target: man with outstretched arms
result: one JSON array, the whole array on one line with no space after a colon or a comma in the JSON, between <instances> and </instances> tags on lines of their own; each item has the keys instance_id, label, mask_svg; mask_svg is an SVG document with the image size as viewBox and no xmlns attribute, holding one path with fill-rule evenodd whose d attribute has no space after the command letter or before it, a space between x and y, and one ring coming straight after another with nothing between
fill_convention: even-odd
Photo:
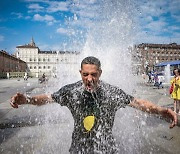
<instances>
[{"instance_id":1,"label":"man with outstretched arms","mask_svg":"<svg viewBox=\"0 0 180 154\"><path fill-rule=\"evenodd\" d=\"M112 129L114 121L116 111L120 108L124 107L127 105L141 110L153 114L158 114L164 117L172 119L172 122L169 128L173 128L177 123L177 117L175 113L170 109L164 108L156 105L148 101L135 98L132 96L127 94L121 89L115 86L113 86L100 80L101 73L102 73L100 60L95 57L86 57L81 63L81 68L80 72L82 80L72 84L66 85L56 92L50 95L44 94L31 97L26 97L25 95L18 93L11 98L11 106L18 109L18 105L26 104L41 105L49 103L56 102L63 106L67 106L71 112L74 119L74 130L72 136L72 141L71 146L69 150L71 154L84 153L82 154L92 153L96 153L100 152L109 154L113 154L118 153L118 149L115 145L114 139L112 133Z\"/></svg>"}]
</instances>

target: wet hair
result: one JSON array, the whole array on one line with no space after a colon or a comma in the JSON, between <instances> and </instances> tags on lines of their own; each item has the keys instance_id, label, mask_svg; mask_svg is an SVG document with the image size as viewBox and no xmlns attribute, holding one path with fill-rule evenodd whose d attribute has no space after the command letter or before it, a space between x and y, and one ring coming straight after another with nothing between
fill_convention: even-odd
<instances>
[{"instance_id":1,"label":"wet hair","mask_svg":"<svg viewBox=\"0 0 180 154\"><path fill-rule=\"evenodd\" d=\"M173 71L173 75L175 75L175 71L177 70L179 75L180 75L180 68L174 68Z\"/></svg>"},{"instance_id":2,"label":"wet hair","mask_svg":"<svg viewBox=\"0 0 180 154\"><path fill-rule=\"evenodd\" d=\"M180 68L177 69L179 74L180 76Z\"/></svg>"},{"instance_id":3,"label":"wet hair","mask_svg":"<svg viewBox=\"0 0 180 154\"><path fill-rule=\"evenodd\" d=\"M81 63L81 70L84 63L85 64L92 64L97 66L100 71L101 69L101 64L99 59L95 57L91 56L84 58Z\"/></svg>"}]
</instances>

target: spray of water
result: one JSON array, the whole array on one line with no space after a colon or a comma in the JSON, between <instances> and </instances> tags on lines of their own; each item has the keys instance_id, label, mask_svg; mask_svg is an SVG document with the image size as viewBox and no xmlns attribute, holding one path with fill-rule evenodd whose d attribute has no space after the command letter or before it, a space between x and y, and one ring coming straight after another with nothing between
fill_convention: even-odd
<instances>
[{"instance_id":1,"label":"spray of water","mask_svg":"<svg viewBox=\"0 0 180 154\"><path fill-rule=\"evenodd\" d=\"M102 1L100 8L98 12L99 16L99 20L92 23L87 35L87 40L83 49L82 57L90 56L91 55L95 56L99 58L102 64L102 68L103 72L102 75L102 79L110 83L121 87L125 90L129 92L133 89L132 74L132 61L131 52L129 49L133 42L133 26L134 28L131 11L133 10L132 5L130 5L130 1L125 2L123 1L106 1Z\"/></svg>"},{"instance_id":2,"label":"spray of water","mask_svg":"<svg viewBox=\"0 0 180 154\"><path fill-rule=\"evenodd\" d=\"M165 83L169 83L168 84L170 83L171 75L170 69L170 65L169 63L166 67L165 65L165 75L164 73L165 77Z\"/></svg>"},{"instance_id":3,"label":"spray of water","mask_svg":"<svg viewBox=\"0 0 180 154\"><path fill-rule=\"evenodd\" d=\"M123 90L131 95L136 84L135 79L132 73L132 59L130 47L132 46L134 37L134 21L133 17L136 9L131 0L124 1L124 0L102 0L98 1L98 5L92 6L89 9L96 11L96 19L93 19L87 28L87 33L83 49L76 59L74 65L65 65L67 66L59 65L58 68L59 68L58 81L54 87L58 87L57 89L63 85L74 82L81 79L78 70L80 67L80 61L87 56L94 56L100 59L102 66L102 74L101 79L113 85L118 86L123 89ZM128 109L124 109L117 113L117 117L115 121L115 125L114 129L118 142L123 150L121 149L124 153L131 153L134 151L138 151L140 147L140 137L139 124L138 118L134 118L134 114L138 114L133 111ZM72 116L66 114L66 118ZM79 0L77 5L81 5ZM77 15L75 15L77 22ZM81 17L79 14L79 20Z\"/></svg>"}]
</instances>

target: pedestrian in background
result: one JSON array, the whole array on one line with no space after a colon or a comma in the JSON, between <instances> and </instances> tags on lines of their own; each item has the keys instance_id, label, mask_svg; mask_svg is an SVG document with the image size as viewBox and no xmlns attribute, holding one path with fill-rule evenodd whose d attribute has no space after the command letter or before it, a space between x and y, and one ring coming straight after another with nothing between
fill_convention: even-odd
<instances>
[{"instance_id":1,"label":"pedestrian in background","mask_svg":"<svg viewBox=\"0 0 180 154\"><path fill-rule=\"evenodd\" d=\"M148 83L152 83L152 75L151 71L149 71L148 76Z\"/></svg>"},{"instance_id":2,"label":"pedestrian in background","mask_svg":"<svg viewBox=\"0 0 180 154\"><path fill-rule=\"evenodd\" d=\"M174 77L172 78L170 82L171 84L172 94L171 92L171 97L174 101L174 112L178 113L180 116L180 69L175 68L173 71L173 73Z\"/></svg>"}]
</instances>

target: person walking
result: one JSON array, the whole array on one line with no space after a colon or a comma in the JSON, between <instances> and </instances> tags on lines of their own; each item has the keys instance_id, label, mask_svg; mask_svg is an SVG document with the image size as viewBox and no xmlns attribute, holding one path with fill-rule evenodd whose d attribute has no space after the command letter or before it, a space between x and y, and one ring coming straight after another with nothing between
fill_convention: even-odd
<instances>
[{"instance_id":1,"label":"person walking","mask_svg":"<svg viewBox=\"0 0 180 154\"><path fill-rule=\"evenodd\" d=\"M150 70L148 73L148 83L152 83L152 72Z\"/></svg>"},{"instance_id":2,"label":"person walking","mask_svg":"<svg viewBox=\"0 0 180 154\"><path fill-rule=\"evenodd\" d=\"M95 57L90 56L83 59L81 63L81 67L80 72L82 80L76 82L71 84L66 85L61 88L56 92L52 94L43 94L31 97L26 97L25 95L18 93L11 98L11 106L17 109L19 105L26 104L41 105L49 103L56 102L63 106L67 106L71 112L74 119L74 130L72 134L72 140L70 150L69 149L70 154L104 153L113 154L119 154L118 149L116 146L114 138L112 134L112 130L114 122L115 116L117 110L128 105L130 106L152 114L158 114L164 117L171 119L172 123L170 125L170 129L177 125L177 116L171 109L158 106L146 100L137 99L130 95L125 93L123 90L118 87L109 84L99 79L102 73L101 64L99 60Z\"/></svg>"},{"instance_id":3,"label":"person walking","mask_svg":"<svg viewBox=\"0 0 180 154\"><path fill-rule=\"evenodd\" d=\"M178 69L178 75L176 79L175 87L177 91L177 103L178 115L180 115L180 69Z\"/></svg>"},{"instance_id":4,"label":"person walking","mask_svg":"<svg viewBox=\"0 0 180 154\"><path fill-rule=\"evenodd\" d=\"M173 71L174 77L172 78L170 82L171 84L171 90L170 88L171 92L169 93L171 93L171 97L174 101L174 111L175 113L179 113L180 115L180 69L175 68Z\"/></svg>"}]
</instances>

